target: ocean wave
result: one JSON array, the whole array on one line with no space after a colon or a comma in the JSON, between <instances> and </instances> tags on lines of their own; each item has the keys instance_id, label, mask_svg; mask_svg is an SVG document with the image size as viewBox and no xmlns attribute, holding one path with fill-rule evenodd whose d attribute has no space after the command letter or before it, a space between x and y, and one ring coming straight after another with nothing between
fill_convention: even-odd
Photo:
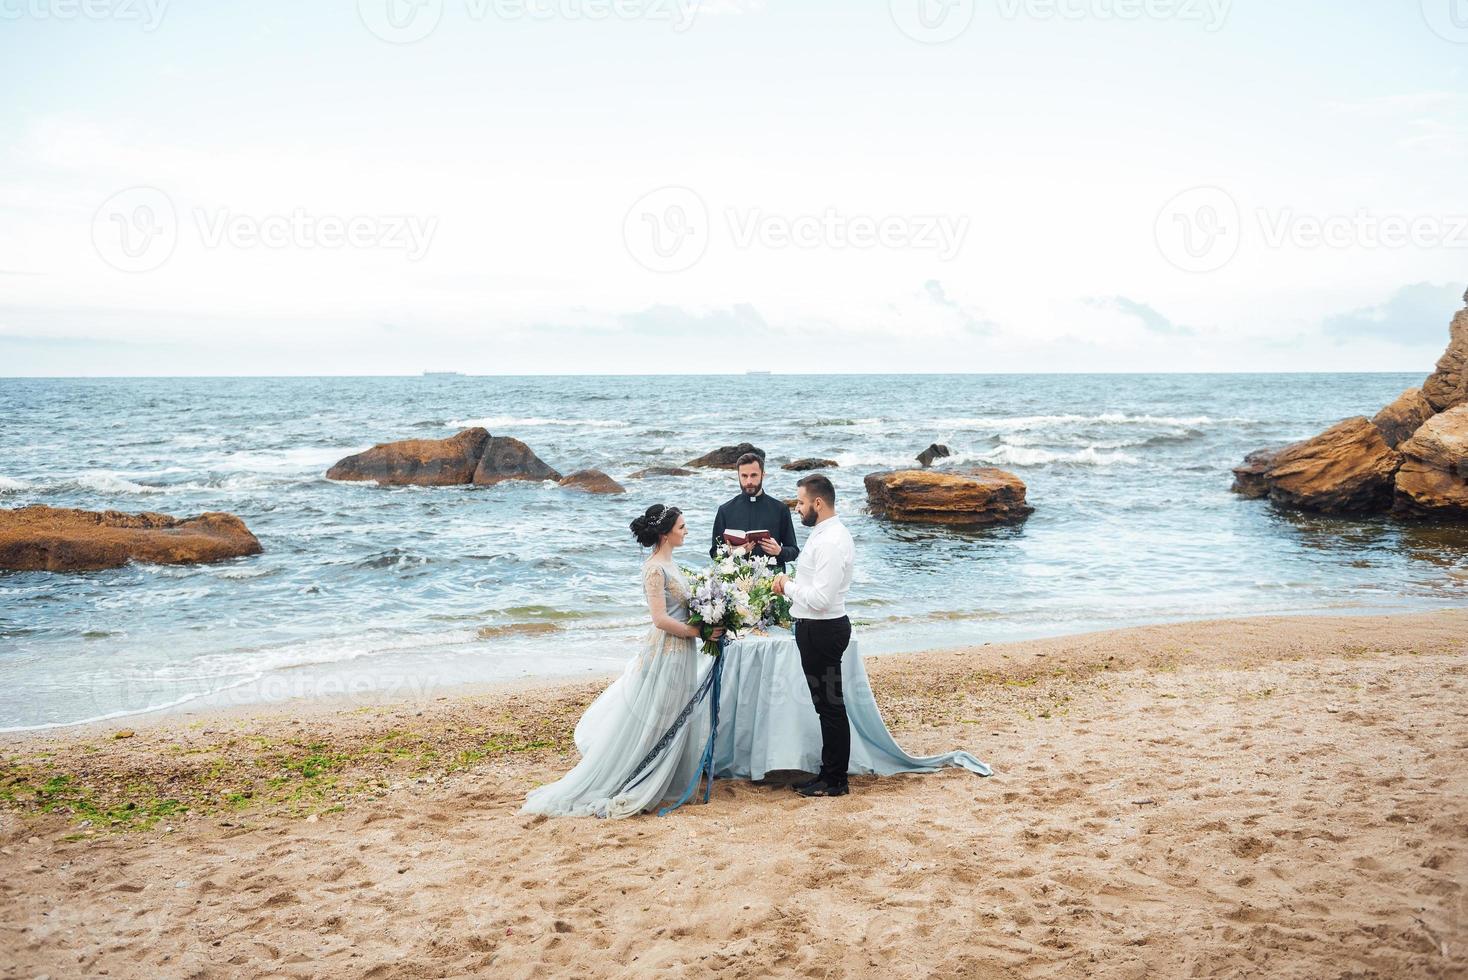
<instances>
[{"instance_id":1,"label":"ocean wave","mask_svg":"<svg viewBox=\"0 0 1468 980\"><path fill-rule=\"evenodd\" d=\"M28 484L23 481L11 478L0 476L0 494L24 491L30 488Z\"/></svg>"},{"instance_id":2,"label":"ocean wave","mask_svg":"<svg viewBox=\"0 0 1468 980\"><path fill-rule=\"evenodd\" d=\"M107 493L153 494L166 492L168 488L141 484L126 479L116 473L107 471L94 471L78 475L72 482L84 489Z\"/></svg>"},{"instance_id":3,"label":"ocean wave","mask_svg":"<svg viewBox=\"0 0 1468 980\"><path fill-rule=\"evenodd\" d=\"M1208 425L1251 423L1256 420L1241 417L1215 418L1208 416L1175 417L1145 414L1131 415L1124 413L1104 413L1097 415L1064 414L1046 415L952 418L927 419L927 426L938 428L991 430L1003 432L1039 429L1068 425L1142 425L1183 428L1195 428Z\"/></svg>"},{"instance_id":4,"label":"ocean wave","mask_svg":"<svg viewBox=\"0 0 1468 980\"><path fill-rule=\"evenodd\" d=\"M1055 464L1066 464L1100 466L1109 466L1121 464L1137 464L1137 458L1122 451L1106 452L1091 446L1076 452L1064 452L1021 446L1003 445L992 451L978 454L981 460L988 463L1018 466L1031 466Z\"/></svg>"},{"instance_id":5,"label":"ocean wave","mask_svg":"<svg viewBox=\"0 0 1468 980\"><path fill-rule=\"evenodd\" d=\"M588 427L597 428L625 428L632 424L624 420L572 419L537 417L494 416L474 419L460 419L447 422L444 426L459 429L473 427L483 427L493 434L496 429L545 426Z\"/></svg>"}]
</instances>

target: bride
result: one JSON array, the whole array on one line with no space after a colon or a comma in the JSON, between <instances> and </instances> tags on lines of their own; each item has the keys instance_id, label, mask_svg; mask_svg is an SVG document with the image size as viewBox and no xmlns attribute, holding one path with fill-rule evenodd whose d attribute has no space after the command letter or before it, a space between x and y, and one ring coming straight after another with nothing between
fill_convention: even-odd
<instances>
[{"instance_id":1,"label":"bride","mask_svg":"<svg viewBox=\"0 0 1468 980\"><path fill-rule=\"evenodd\" d=\"M638 543L655 549L643 566L642 577L651 623L638 652L615 681L590 705L575 727L574 740L582 759L558 781L531 790L521 812L561 816L628 817L676 799L698 770L708 733L708 714L692 703L711 660L698 652L699 629L689 624L688 587L671 554L686 538L687 525L679 509L655 505L630 523ZM719 639L723 629L711 631L710 639Z\"/></svg>"}]
</instances>

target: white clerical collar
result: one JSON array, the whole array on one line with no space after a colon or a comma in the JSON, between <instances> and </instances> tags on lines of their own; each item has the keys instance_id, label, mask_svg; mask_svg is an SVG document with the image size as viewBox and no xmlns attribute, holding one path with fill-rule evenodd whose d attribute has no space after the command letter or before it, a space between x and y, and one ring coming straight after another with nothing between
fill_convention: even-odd
<instances>
[{"instance_id":1,"label":"white clerical collar","mask_svg":"<svg viewBox=\"0 0 1468 980\"><path fill-rule=\"evenodd\" d=\"M746 495L749 502L752 503L757 503L760 496L763 496L763 490L759 494L751 496L750 495Z\"/></svg>"}]
</instances>

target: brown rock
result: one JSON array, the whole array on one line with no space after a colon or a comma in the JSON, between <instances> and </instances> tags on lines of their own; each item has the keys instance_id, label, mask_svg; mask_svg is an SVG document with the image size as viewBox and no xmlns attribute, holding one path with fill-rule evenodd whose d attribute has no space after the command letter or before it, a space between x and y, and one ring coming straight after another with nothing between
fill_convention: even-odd
<instances>
[{"instance_id":1,"label":"brown rock","mask_svg":"<svg viewBox=\"0 0 1468 980\"><path fill-rule=\"evenodd\" d=\"M683 464L688 467L732 469L736 467L737 459L746 453L754 453L764 459L766 455L764 451L747 442L734 446L725 446Z\"/></svg>"},{"instance_id":2,"label":"brown rock","mask_svg":"<svg viewBox=\"0 0 1468 980\"><path fill-rule=\"evenodd\" d=\"M804 458L786 463L781 468L786 471L799 472L839 467L839 463L835 460L819 458Z\"/></svg>"},{"instance_id":3,"label":"brown rock","mask_svg":"<svg viewBox=\"0 0 1468 980\"><path fill-rule=\"evenodd\" d=\"M936 459L949 457L951 454L949 449L946 445L936 444L931 444L928 448L921 452L916 458L919 463L925 468L929 468Z\"/></svg>"},{"instance_id":4,"label":"brown rock","mask_svg":"<svg viewBox=\"0 0 1468 980\"><path fill-rule=\"evenodd\" d=\"M1435 411L1423 395L1421 388L1410 388L1389 405L1382 409L1371 421L1381 430L1388 445L1395 448L1408 439Z\"/></svg>"},{"instance_id":5,"label":"brown rock","mask_svg":"<svg viewBox=\"0 0 1468 980\"><path fill-rule=\"evenodd\" d=\"M694 475L692 470L676 467L651 467L631 473L627 479L644 479L652 477L677 477Z\"/></svg>"},{"instance_id":6,"label":"brown rock","mask_svg":"<svg viewBox=\"0 0 1468 980\"><path fill-rule=\"evenodd\" d=\"M490 437L471 479L475 485L488 486L511 480L543 481L547 480L560 481L561 474L540 460L526 444L512 437Z\"/></svg>"},{"instance_id":7,"label":"brown rock","mask_svg":"<svg viewBox=\"0 0 1468 980\"><path fill-rule=\"evenodd\" d=\"M238 517L216 511L181 520L165 514L150 512L130 514L115 511L95 512L35 505L12 510L0 510L0 568L13 570L80 571L119 567L130 561L166 564L189 564L218 561L262 552L259 542Z\"/></svg>"},{"instance_id":8,"label":"brown rock","mask_svg":"<svg viewBox=\"0 0 1468 980\"><path fill-rule=\"evenodd\" d=\"M1443 411L1468 402L1468 308L1457 314L1451 323L1449 346L1436 366L1435 372L1422 384L1423 395L1436 411ZM1465 303L1468 303L1468 293L1464 294Z\"/></svg>"},{"instance_id":9,"label":"brown rock","mask_svg":"<svg viewBox=\"0 0 1468 980\"><path fill-rule=\"evenodd\" d=\"M1387 444L1380 430L1364 417L1355 417L1338 423L1317 436L1280 449L1262 478L1272 501L1283 506L1332 513L1369 513L1391 507L1394 477L1402 459L1402 455Z\"/></svg>"},{"instance_id":10,"label":"brown rock","mask_svg":"<svg viewBox=\"0 0 1468 980\"><path fill-rule=\"evenodd\" d=\"M618 494L627 492L623 486L603 472L596 469L588 469L575 472L559 480L559 486L579 490L591 493L604 494Z\"/></svg>"},{"instance_id":11,"label":"brown rock","mask_svg":"<svg viewBox=\"0 0 1468 980\"><path fill-rule=\"evenodd\" d=\"M1399 448L1405 459L1395 478L1396 494L1394 508L1400 516L1449 518L1457 520L1468 519L1468 403L1440 413L1426 422Z\"/></svg>"},{"instance_id":12,"label":"brown rock","mask_svg":"<svg viewBox=\"0 0 1468 980\"><path fill-rule=\"evenodd\" d=\"M1268 496L1268 486L1264 476L1273 465L1275 460L1285 447L1277 447L1258 450L1248 455L1241 466L1233 469L1235 481L1230 491L1251 498L1263 498Z\"/></svg>"},{"instance_id":13,"label":"brown rock","mask_svg":"<svg viewBox=\"0 0 1468 980\"><path fill-rule=\"evenodd\" d=\"M892 521L967 526L979 526L1016 523L1025 520L1034 510L1025 502L1026 486L1017 476L999 469L982 467L958 470L904 470L873 473L864 478L871 512Z\"/></svg>"},{"instance_id":14,"label":"brown rock","mask_svg":"<svg viewBox=\"0 0 1468 980\"><path fill-rule=\"evenodd\" d=\"M375 481L382 485L424 485L435 486L471 483L483 450L492 437L483 427L475 427L464 430L447 439L413 439L377 444L367 451L342 459L327 471L327 478L336 480Z\"/></svg>"}]
</instances>

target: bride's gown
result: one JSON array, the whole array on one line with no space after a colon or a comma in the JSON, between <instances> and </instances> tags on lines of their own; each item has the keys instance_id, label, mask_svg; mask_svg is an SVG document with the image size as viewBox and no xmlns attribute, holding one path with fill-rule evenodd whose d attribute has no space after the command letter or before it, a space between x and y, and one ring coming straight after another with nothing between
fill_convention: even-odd
<instances>
[{"instance_id":1,"label":"bride's gown","mask_svg":"<svg viewBox=\"0 0 1468 980\"><path fill-rule=\"evenodd\" d=\"M642 640L640 650L616 680L588 707L574 730L574 741L582 759L558 781L537 788L528 793L522 812L562 816L628 817L678 798L697 772L710 728L707 698L688 713L665 746L658 744L683 714L713 659L700 653L696 639L675 636L653 626ZM643 579L649 610L655 620L661 613L685 624L689 619L687 582L674 563L653 558L644 563ZM639 774L636 770L656 747L660 752Z\"/></svg>"}]
</instances>

